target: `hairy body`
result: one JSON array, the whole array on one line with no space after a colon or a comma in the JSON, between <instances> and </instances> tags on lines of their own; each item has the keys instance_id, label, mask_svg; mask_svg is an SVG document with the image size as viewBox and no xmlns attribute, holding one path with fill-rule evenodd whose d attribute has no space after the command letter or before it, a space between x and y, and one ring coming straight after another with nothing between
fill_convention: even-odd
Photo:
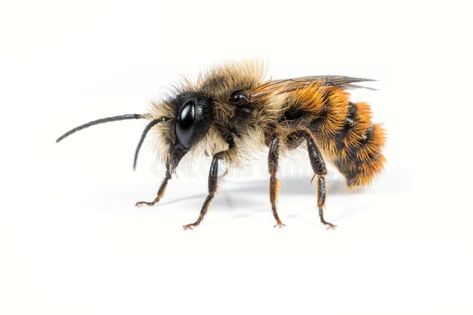
<instances>
[{"instance_id":1,"label":"hairy body","mask_svg":"<svg viewBox=\"0 0 473 315\"><path fill-rule=\"evenodd\" d=\"M350 84L324 86L324 76L311 81L308 77L288 80L272 81L265 80L264 71L258 64L246 63L226 66L213 70L202 76L195 86L187 82L177 94L198 93L213 101L213 113L207 133L190 151L197 155L205 154L212 155L223 151L222 159L231 166L237 166L251 158L251 154L258 150L267 150L272 139L276 136L280 139L280 150L292 150L297 148L303 143L303 138L289 135L296 130L305 130L311 134L320 149L325 160L332 162L346 178L348 187L367 185L382 170L384 161L381 151L385 137L381 125L372 123L370 107L365 103L351 103L345 88L351 88ZM161 146L160 152L165 152L164 159L168 164L170 157L169 152L172 145L173 124L177 111L178 104L171 100L153 105L149 116L151 120L160 117L172 117L170 121L156 127L157 139ZM256 90L263 95L254 102L233 103L228 101L236 91L252 91Z\"/></svg>"},{"instance_id":2,"label":"hairy body","mask_svg":"<svg viewBox=\"0 0 473 315\"><path fill-rule=\"evenodd\" d=\"M209 172L208 195L195 222L185 225L184 229L191 229L201 223L216 192L218 181L218 164L223 161L230 167L236 167L250 160L253 152L268 150L268 169L270 176L269 192L272 211L278 227L284 226L278 215L276 203L279 186L277 176L280 155L305 145L314 175L317 179L317 206L321 222L331 228L336 227L325 220L323 211L326 197L325 175L327 171L325 161L332 162L345 177L348 187L365 186L382 170L385 159L381 151L385 140L384 131L380 125L372 123L370 107L365 103L354 103L349 100L348 89L359 88L354 83L370 80L340 76L311 76L281 80L266 79L262 67L254 63L237 63L219 67L201 76L195 84L186 82L168 99L151 105L150 113L125 115L96 120L73 129L60 137L57 142L77 131L99 123L128 119L150 119L136 150L135 163L142 143L148 132L152 131L157 139L158 150L167 167L166 174L155 198L151 201L140 201L136 205L154 205L163 197L167 184L185 154L213 156Z\"/></svg>"}]
</instances>

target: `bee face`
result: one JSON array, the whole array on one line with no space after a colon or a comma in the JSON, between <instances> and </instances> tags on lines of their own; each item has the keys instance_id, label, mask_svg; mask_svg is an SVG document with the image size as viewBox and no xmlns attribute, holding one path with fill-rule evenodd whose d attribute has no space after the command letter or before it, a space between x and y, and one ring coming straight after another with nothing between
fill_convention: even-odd
<instances>
[{"instance_id":1,"label":"bee face","mask_svg":"<svg viewBox=\"0 0 473 315\"><path fill-rule=\"evenodd\" d=\"M179 162L182 158L197 142L203 138L208 131L212 117L212 101L207 97L197 92L190 92L178 95L172 102L176 110L174 124L170 131L174 133L174 139L171 150L171 166L176 167Z\"/></svg>"}]
</instances>

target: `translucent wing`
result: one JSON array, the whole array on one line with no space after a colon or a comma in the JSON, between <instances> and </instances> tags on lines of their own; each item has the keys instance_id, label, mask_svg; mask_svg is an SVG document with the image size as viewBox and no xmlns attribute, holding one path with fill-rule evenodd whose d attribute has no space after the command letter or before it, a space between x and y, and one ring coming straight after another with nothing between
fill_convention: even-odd
<instances>
[{"instance_id":1,"label":"translucent wing","mask_svg":"<svg viewBox=\"0 0 473 315\"><path fill-rule=\"evenodd\" d=\"M296 78L270 81L257 87L249 92L249 97L254 99L266 96L270 94L272 95L286 93L305 88L305 87L317 84L321 86L337 86L346 89L351 89L362 88L373 89L366 87L357 85L353 83L375 81L375 80L364 78L360 78L344 76L327 75L325 76L308 76Z\"/></svg>"}]
</instances>

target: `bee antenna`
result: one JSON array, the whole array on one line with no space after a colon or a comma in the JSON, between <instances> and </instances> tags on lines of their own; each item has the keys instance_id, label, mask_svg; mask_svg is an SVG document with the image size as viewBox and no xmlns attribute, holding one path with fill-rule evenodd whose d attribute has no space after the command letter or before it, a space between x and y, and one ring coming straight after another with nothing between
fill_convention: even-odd
<instances>
[{"instance_id":1,"label":"bee antenna","mask_svg":"<svg viewBox=\"0 0 473 315\"><path fill-rule=\"evenodd\" d=\"M143 131L135 151L134 161L133 166L133 170L137 169L136 168L139 152L148 132L150 131L152 127L159 123L169 120L170 119L165 117L162 117L155 119L148 123Z\"/></svg>"},{"instance_id":2,"label":"bee antenna","mask_svg":"<svg viewBox=\"0 0 473 315\"><path fill-rule=\"evenodd\" d=\"M70 130L61 136L56 140L56 143L60 142L60 141L74 133L81 130L98 124L117 121L123 120L136 119L143 119L145 115L137 114L125 114L127 115L123 115L117 116L104 118L95 120L84 124L74 128Z\"/></svg>"}]
</instances>

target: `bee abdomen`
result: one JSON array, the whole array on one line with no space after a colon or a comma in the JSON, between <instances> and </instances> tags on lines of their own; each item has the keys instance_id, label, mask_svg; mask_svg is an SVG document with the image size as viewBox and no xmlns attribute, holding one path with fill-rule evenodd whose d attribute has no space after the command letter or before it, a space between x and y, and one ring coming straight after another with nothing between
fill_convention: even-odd
<instances>
[{"instance_id":1,"label":"bee abdomen","mask_svg":"<svg viewBox=\"0 0 473 315\"><path fill-rule=\"evenodd\" d=\"M289 98L285 111L278 122L282 122L291 127L302 125L307 121L306 127L310 129L327 158L331 159L344 176L349 187L360 186L370 183L376 174L382 170L385 159L381 152L385 139L384 130L380 125L372 123L370 107L364 102L355 103L349 102L349 95L343 89L335 87L325 88L316 85L299 91L294 96ZM299 146L300 141L289 141L288 146L292 148Z\"/></svg>"},{"instance_id":2,"label":"bee abdomen","mask_svg":"<svg viewBox=\"0 0 473 315\"><path fill-rule=\"evenodd\" d=\"M333 139L335 147L334 162L341 173L345 176L348 187L362 186L370 183L376 175L382 170L385 159L382 153L382 148L385 142L385 135L384 130L380 124L373 124L371 121L371 112L369 106L365 103L349 103L349 108L344 127L339 130Z\"/></svg>"}]
</instances>

